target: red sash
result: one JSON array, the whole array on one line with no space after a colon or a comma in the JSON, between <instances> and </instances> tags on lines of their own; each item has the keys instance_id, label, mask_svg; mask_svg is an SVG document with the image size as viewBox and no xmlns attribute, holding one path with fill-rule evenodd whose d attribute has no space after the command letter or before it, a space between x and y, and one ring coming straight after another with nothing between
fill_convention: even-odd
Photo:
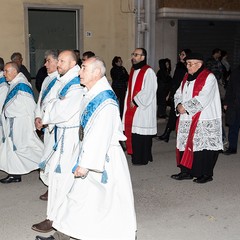
<instances>
[{"instance_id":1,"label":"red sash","mask_svg":"<svg viewBox=\"0 0 240 240\"><path fill-rule=\"evenodd\" d=\"M130 103L142 88L143 78L144 80L144 75L147 69L151 67L148 65L146 65L142 67L137 76L136 81L134 87L132 96L131 97L132 87L132 79L134 71L133 67L132 70L131 68L129 79L128 86L127 107L125 115L125 134L127 138L126 143L127 153L131 155L133 153L132 150L132 125L135 112L136 112L137 106L135 106L132 108L130 107Z\"/></svg>"},{"instance_id":2,"label":"red sash","mask_svg":"<svg viewBox=\"0 0 240 240\"><path fill-rule=\"evenodd\" d=\"M197 112L192 118L192 122L190 128L188 137L184 153L183 154L181 160L180 158L179 149L176 149L176 155L177 165L181 165L185 167L190 169L192 168L193 158L193 139L194 135L197 125L201 112ZM198 75L196 79L193 90L192 97L198 96L199 93L202 89L205 84L208 74L209 76L210 71L205 69ZM183 80L182 87L182 91L187 80L188 74L186 74ZM176 129L177 130L178 130L179 118L178 119Z\"/></svg>"}]
</instances>

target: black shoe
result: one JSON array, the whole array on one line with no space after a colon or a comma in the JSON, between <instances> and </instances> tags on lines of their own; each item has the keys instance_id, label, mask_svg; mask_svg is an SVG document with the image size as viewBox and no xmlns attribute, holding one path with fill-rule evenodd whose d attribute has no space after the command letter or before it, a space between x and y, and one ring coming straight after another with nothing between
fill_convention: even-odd
<instances>
[{"instance_id":1,"label":"black shoe","mask_svg":"<svg viewBox=\"0 0 240 240\"><path fill-rule=\"evenodd\" d=\"M177 174L171 175L171 179L172 178L176 180L189 180L193 179L192 175L191 175L188 173L181 173Z\"/></svg>"},{"instance_id":2,"label":"black shoe","mask_svg":"<svg viewBox=\"0 0 240 240\"><path fill-rule=\"evenodd\" d=\"M36 236L35 240L55 240L55 239L52 235L48 237Z\"/></svg>"},{"instance_id":3,"label":"black shoe","mask_svg":"<svg viewBox=\"0 0 240 240\"><path fill-rule=\"evenodd\" d=\"M169 141L169 139L171 131L168 127L163 134L159 136L159 140L161 140L167 142Z\"/></svg>"},{"instance_id":4,"label":"black shoe","mask_svg":"<svg viewBox=\"0 0 240 240\"><path fill-rule=\"evenodd\" d=\"M200 180L203 176L199 176L201 177L198 177L194 179L193 178L193 182L196 182Z\"/></svg>"},{"instance_id":5,"label":"black shoe","mask_svg":"<svg viewBox=\"0 0 240 240\"><path fill-rule=\"evenodd\" d=\"M225 155L229 155L238 153L237 152L237 150L236 149L228 148L227 150L222 153Z\"/></svg>"},{"instance_id":6,"label":"black shoe","mask_svg":"<svg viewBox=\"0 0 240 240\"><path fill-rule=\"evenodd\" d=\"M213 180L212 176L209 176L205 175L203 176L193 180L195 183L199 183L202 184Z\"/></svg>"},{"instance_id":7,"label":"black shoe","mask_svg":"<svg viewBox=\"0 0 240 240\"><path fill-rule=\"evenodd\" d=\"M0 182L5 184L15 182L21 182L21 177L16 177L9 175L7 177L0 180Z\"/></svg>"}]
</instances>

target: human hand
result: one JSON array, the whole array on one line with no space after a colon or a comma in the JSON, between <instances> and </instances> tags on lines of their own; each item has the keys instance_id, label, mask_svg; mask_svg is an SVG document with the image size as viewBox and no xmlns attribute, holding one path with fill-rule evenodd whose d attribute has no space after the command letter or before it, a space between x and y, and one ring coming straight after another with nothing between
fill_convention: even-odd
<instances>
[{"instance_id":1,"label":"human hand","mask_svg":"<svg viewBox=\"0 0 240 240\"><path fill-rule=\"evenodd\" d=\"M35 119L35 126L37 130L41 130L43 126L42 121L42 119L38 117L36 118Z\"/></svg>"},{"instance_id":2,"label":"human hand","mask_svg":"<svg viewBox=\"0 0 240 240\"><path fill-rule=\"evenodd\" d=\"M178 104L177 109L177 111L181 114L187 113L186 112L186 111L182 104Z\"/></svg>"},{"instance_id":3,"label":"human hand","mask_svg":"<svg viewBox=\"0 0 240 240\"><path fill-rule=\"evenodd\" d=\"M77 178L82 178L82 179L86 178L87 175L89 171L88 169L80 167L79 165L74 172L74 177Z\"/></svg>"}]
</instances>

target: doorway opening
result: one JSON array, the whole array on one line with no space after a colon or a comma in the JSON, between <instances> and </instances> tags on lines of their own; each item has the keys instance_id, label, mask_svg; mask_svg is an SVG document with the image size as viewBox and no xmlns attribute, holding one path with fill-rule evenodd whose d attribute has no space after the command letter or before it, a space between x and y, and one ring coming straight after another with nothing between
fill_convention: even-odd
<instances>
[{"instance_id":1,"label":"doorway opening","mask_svg":"<svg viewBox=\"0 0 240 240\"><path fill-rule=\"evenodd\" d=\"M43 66L44 62L44 54L46 50L53 49L63 50L64 49L77 49L81 50L83 46L82 41L82 33L80 29L82 29L81 12L81 7L76 9L77 8L66 9L33 7L29 6L27 9L28 33L28 43L29 61L31 77L35 78L38 70Z\"/></svg>"}]
</instances>

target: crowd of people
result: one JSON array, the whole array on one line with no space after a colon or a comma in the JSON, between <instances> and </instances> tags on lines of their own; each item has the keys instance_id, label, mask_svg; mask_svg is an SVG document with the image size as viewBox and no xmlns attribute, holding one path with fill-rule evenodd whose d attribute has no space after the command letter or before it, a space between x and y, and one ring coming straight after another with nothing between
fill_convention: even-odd
<instances>
[{"instance_id":1,"label":"crowd of people","mask_svg":"<svg viewBox=\"0 0 240 240\"><path fill-rule=\"evenodd\" d=\"M176 131L176 159L180 172L170 177L175 180L191 180L195 183L203 184L213 180L213 171L220 152L229 155L237 152L240 113L238 109L240 102L238 94L238 82L239 68L231 72L231 68L227 58L227 52L217 48L212 51L212 56L205 61L202 55L187 49L182 49L179 54L179 60L172 75L170 58L160 59L157 74L147 63L147 51L143 48L136 48L131 55L132 66L129 72L125 69L121 56L113 57L110 73L112 84L107 80L105 63L91 51L84 52L81 59L79 50L49 50L45 52L43 67L39 69L36 79L36 87L39 92L37 104L34 99L30 74L22 63L23 59L21 53L13 53L10 62L5 63L0 57L0 103L2 111L0 118L0 169L8 174L0 182L4 184L22 181L21 176L40 168L40 179L49 188L39 199L47 201L46 218L42 221L32 225L32 230L45 233L56 230L54 234L48 237L36 236L36 240L68 240L72 237L78 239L104 239L135 240L137 228L132 187L125 153L131 156L132 165L145 165L153 161L152 148L152 141L154 137L161 141L169 142L171 132ZM222 112L226 112L226 122L229 127L228 137L229 145L227 151L223 148L226 135L222 121ZM157 118L165 119L167 123L163 134L157 135Z\"/></svg>"}]
</instances>

